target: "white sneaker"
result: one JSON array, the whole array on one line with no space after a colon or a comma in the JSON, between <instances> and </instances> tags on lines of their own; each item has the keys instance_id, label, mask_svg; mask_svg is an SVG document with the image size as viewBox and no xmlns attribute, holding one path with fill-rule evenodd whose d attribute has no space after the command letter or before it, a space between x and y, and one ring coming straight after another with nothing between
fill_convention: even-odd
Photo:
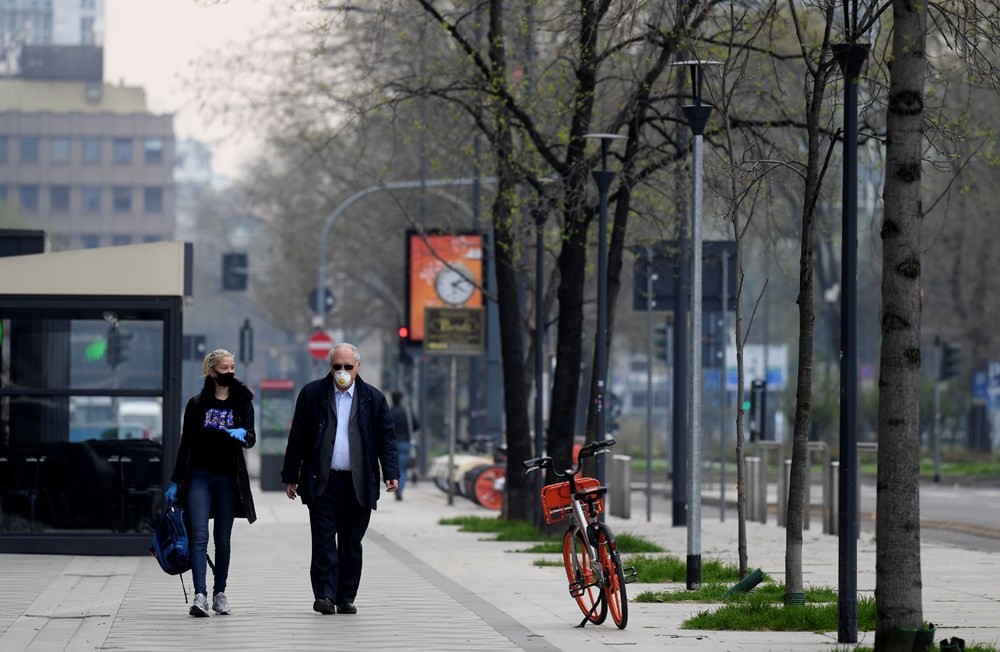
<instances>
[{"instance_id":1,"label":"white sneaker","mask_svg":"<svg viewBox=\"0 0 1000 652\"><path fill-rule=\"evenodd\" d=\"M210 616L207 599L207 595L202 593L195 594L193 602L189 612L191 616L200 617L206 617Z\"/></svg>"},{"instance_id":2,"label":"white sneaker","mask_svg":"<svg viewBox=\"0 0 1000 652\"><path fill-rule=\"evenodd\" d=\"M225 593L216 593L213 599L212 609L219 615L229 615L231 612Z\"/></svg>"}]
</instances>

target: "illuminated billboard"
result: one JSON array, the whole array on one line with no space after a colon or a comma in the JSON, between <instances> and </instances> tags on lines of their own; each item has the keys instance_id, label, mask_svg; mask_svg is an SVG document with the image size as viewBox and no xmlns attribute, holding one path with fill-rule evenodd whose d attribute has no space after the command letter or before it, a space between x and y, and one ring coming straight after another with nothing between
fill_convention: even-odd
<instances>
[{"instance_id":1,"label":"illuminated billboard","mask_svg":"<svg viewBox=\"0 0 1000 652\"><path fill-rule=\"evenodd\" d=\"M407 235L407 271L408 275L406 316L408 329L407 341L414 344L422 343L425 329L425 308L478 308L483 306L483 238L481 234L467 233L463 234L421 233L410 231Z\"/></svg>"}]
</instances>

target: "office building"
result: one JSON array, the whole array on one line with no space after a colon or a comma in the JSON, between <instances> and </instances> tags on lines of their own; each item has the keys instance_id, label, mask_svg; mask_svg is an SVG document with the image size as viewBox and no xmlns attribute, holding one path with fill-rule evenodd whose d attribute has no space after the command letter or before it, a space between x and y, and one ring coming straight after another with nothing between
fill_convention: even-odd
<instances>
[{"instance_id":1,"label":"office building","mask_svg":"<svg viewBox=\"0 0 1000 652\"><path fill-rule=\"evenodd\" d=\"M54 81L26 79L0 79L0 200L6 200L8 209L17 210L31 228L48 232L54 249L73 249L172 240L174 233L173 173L174 167L173 115L152 115L147 109L142 88L117 86L91 81Z\"/></svg>"}]
</instances>

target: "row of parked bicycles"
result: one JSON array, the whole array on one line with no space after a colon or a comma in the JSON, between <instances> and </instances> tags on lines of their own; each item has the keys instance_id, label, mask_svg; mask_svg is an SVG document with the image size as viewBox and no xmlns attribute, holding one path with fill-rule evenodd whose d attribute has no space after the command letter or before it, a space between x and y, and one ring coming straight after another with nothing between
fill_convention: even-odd
<instances>
[{"instance_id":1,"label":"row of parked bicycles","mask_svg":"<svg viewBox=\"0 0 1000 652\"><path fill-rule=\"evenodd\" d=\"M455 443L457 451L454 456L453 493L466 498L487 509L499 511L502 507L506 472L506 449L502 446L496 446L494 440L488 437L475 437ZM428 471L436 486L447 494L449 490L449 455L442 455L432 460Z\"/></svg>"}]
</instances>

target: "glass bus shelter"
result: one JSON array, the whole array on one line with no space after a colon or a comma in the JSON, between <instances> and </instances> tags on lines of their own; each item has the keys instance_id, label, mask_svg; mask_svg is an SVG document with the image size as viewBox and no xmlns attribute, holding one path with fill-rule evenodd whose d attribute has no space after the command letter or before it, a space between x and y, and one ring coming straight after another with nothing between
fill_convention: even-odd
<instances>
[{"instance_id":1,"label":"glass bus shelter","mask_svg":"<svg viewBox=\"0 0 1000 652\"><path fill-rule=\"evenodd\" d=\"M180 390L183 297L190 295L190 245L185 243L156 243L123 247L0 258L0 414L0 552L91 554L145 554L179 442L181 401Z\"/></svg>"}]
</instances>

